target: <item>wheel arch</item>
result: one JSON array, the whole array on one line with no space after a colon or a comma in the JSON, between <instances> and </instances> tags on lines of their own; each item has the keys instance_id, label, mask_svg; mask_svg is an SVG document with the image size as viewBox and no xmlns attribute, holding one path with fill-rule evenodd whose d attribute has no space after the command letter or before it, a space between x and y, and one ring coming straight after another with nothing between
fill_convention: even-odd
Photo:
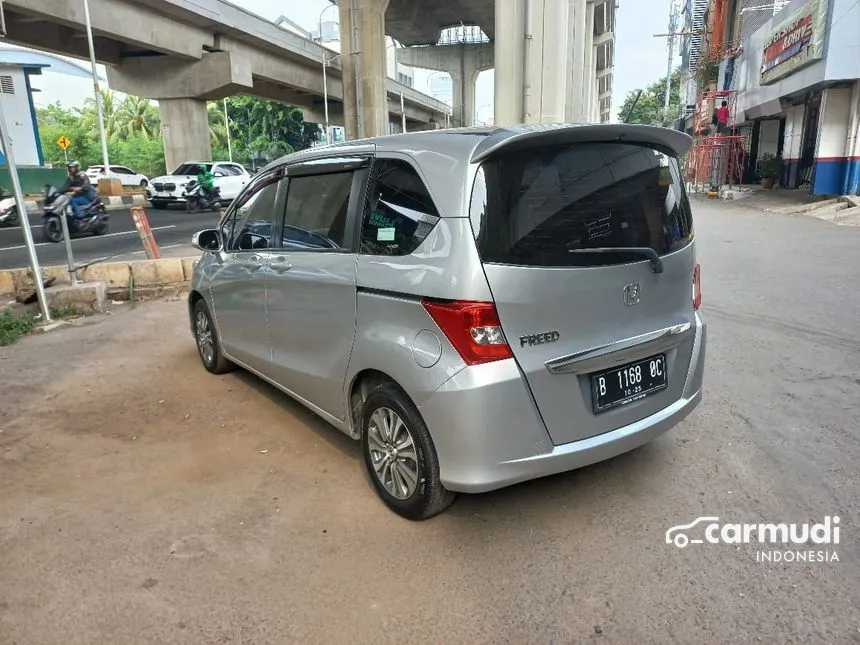
<instances>
[{"instance_id":1,"label":"wheel arch","mask_svg":"<svg viewBox=\"0 0 860 645\"><path fill-rule=\"evenodd\" d=\"M390 384L397 388L400 392L414 404L414 400L408 394L404 388L392 377L383 371L372 368L368 368L360 371L353 377L348 390L348 430L351 437L359 439L361 435L361 411L365 401L374 388L384 383Z\"/></svg>"}]
</instances>

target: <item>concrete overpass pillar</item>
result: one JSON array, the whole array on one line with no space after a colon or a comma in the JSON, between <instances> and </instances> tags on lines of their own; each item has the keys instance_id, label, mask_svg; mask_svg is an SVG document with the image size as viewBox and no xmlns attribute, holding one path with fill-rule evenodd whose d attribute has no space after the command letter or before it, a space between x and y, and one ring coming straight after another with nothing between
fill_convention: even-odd
<instances>
[{"instance_id":1,"label":"concrete overpass pillar","mask_svg":"<svg viewBox=\"0 0 860 645\"><path fill-rule=\"evenodd\" d=\"M462 44L397 49L398 62L405 65L449 73L452 79L453 95L453 126L473 126L476 112L475 83L480 72L490 69L494 66L494 46L489 43L464 43Z\"/></svg>"},{"instance_id":2,"label":"concrete overpass pillar","mask_svg":"<svg viewBox=\"0 0 860 645\"><path fill-rule=\"evenodd\" d=\"M374 137L388 134L388 105L386 87L385 13L389 0L338 0L341 40L341 63L343 84L346 139Z\"/></svg>"},{"instance_id":3,"label":"concrete overpass pillar","mask_svg":"<svg viewBox=\"0 0 860 645\"><path fill-rule=\"evenodd\" d=\"M158 100L162 123L166 166L169 173L180 164L188 160L212 161L207 104L205 100L180 98L176 99Z\"/></svg>"},{"instance_id":4,"label":"concrete overpass pillar","mask_svg":"<svg viewBox=\"0 0 860 645\"><path fill-rule=\"evenodd\" d=\"M581 111L581 119L588 122L593 121L594 105L596 101L595 81L596 73L596 56L593 45L594 39L594 0L587 0L585 7L585 16L583 44L583 100L583 105Z\"/></svg>"},{"instance_id":5,"label":"concrete overpass pillar","mask_svg":"<svg viewBox=\"0 0 860 645\"><path fill-rule=\"evenodd\" d=\"M589 122L589 111L586 107L590 85L586 80L587 54L593 40L593 20L588 21L587 0L568 0L568 34L569 48L567 90L565 113L565 120L569 122Z\"/></svg>"},{"instance_id":6,"label":"concrete overpass pillar","mask_svg":"<svg viewBox=\"0 0 860 645\"><path fill-rule=\"evenodd\" d=\"M496 125L505 126L523 123L524 69L523 59L525 36L525 0L495 0L495 33L494 50L495 70L494 93L494 120Z\"/></svg>"}]
</instances>

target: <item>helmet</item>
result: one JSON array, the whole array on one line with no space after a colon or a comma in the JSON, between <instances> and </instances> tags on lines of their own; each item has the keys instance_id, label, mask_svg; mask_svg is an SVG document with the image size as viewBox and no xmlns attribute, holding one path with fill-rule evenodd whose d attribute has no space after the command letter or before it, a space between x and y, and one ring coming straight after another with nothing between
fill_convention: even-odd
<instances>
[{"instance_id":1,"label":"helmet","mask_svg":"<svg viewBox=\"0 0 860 645\"><path fill-rule=\"evenodd\" d=\"M80 168L80 163L76 160L74 160L67 163L67 168L72 169L70 168L75 168L76 170Z\"/></svg>"}]
</instances>

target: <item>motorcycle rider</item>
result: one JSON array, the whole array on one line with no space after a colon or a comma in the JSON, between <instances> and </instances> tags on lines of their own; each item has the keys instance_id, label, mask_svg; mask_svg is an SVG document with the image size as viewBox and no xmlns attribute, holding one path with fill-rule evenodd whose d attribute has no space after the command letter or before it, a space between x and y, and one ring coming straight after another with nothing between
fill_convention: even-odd
<instances>
[{"instance_id":1,"label":"motorcycle rider","mask_svg":"<svg viewBox=\"0 0 860 645\"><path fill-rule=\"evenodd\" d=\"M68 177L60 192L72 195L70 204L77 219L81 219L84 211L82 207L86 206L96 198L96 192L86 174L80 172L80 165L78 161L72 161L67 164Z\"/></svg>"},{"instance_id":2,"label":"motorcycle rider","mask_svg":"<svg viewBox=\"0 0 860 645\"><path fill-rule=\"evenodd\" d=\"M214 175L206 166L198 165L197 181L201 188L204 197L207 201L212 202L214 198L214 191L215 187L214 180Z\"/></svg>"}]
</instances>

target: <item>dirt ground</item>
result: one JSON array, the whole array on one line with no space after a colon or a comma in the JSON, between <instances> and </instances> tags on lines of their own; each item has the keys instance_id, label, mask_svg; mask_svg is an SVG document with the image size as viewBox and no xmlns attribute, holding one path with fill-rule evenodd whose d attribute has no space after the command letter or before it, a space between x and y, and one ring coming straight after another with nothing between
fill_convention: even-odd
<instances>
[{"instance_id":1,"label":"dirt ground","mask_svg":"<svg viewBox=\"0 0 860 645\"><path fill-rule=\"evenodd\" d=\"M389 513L372 493L353 442L260 381L241 372L215 378L198 363L183 301L149 303L0 348L0 644L236 643L739 643L860 643L860 598L857 405L860 398L860 335L854 291L859 236L816 220L782 217L706 204L696 208L710 338L705 402L685 422L648 446L600 465L480 496L463 496L444 514L425 523L410 523ZM826 513L841 516L839 563L758 563L754 546L696 545L681 550L665 543L665 529L708 514L733 522L819 522Z\"/></svg>"}]
</instances>

